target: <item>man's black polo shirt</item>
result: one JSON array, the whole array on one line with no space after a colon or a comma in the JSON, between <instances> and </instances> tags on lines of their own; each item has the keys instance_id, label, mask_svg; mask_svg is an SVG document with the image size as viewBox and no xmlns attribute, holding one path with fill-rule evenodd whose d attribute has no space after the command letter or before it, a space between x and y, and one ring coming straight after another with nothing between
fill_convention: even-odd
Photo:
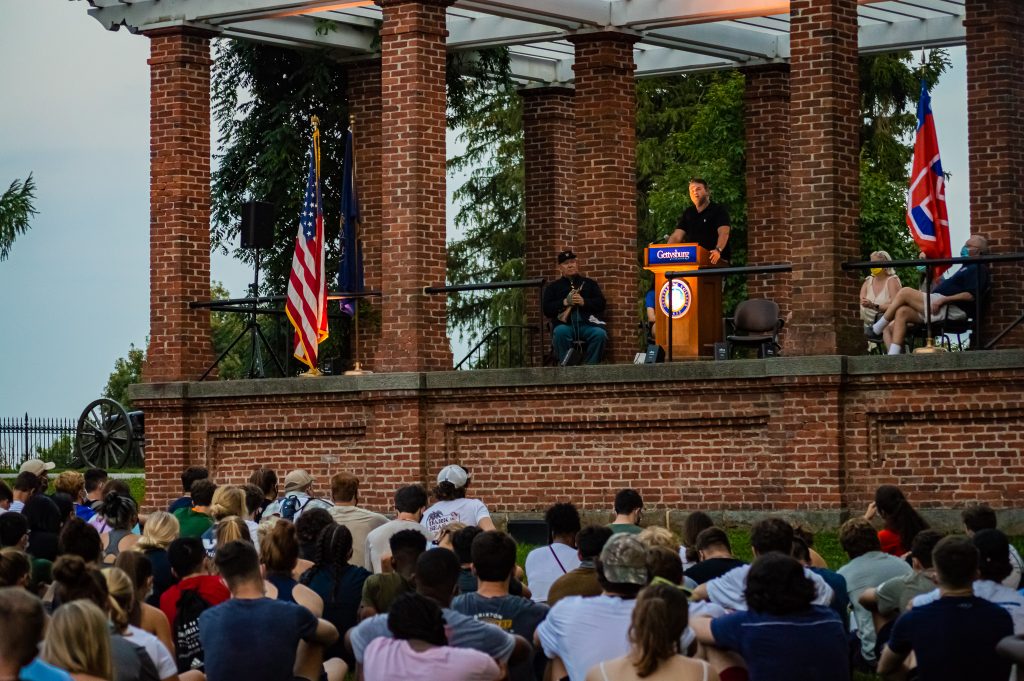
<instances>
[{"instance_id":1,"label":"man's black polo shirt","mask_svg":"<svg viewBox=\"0 0 1024 681\"><path fill-rule=\"evenodd\" d=\"M683 242L695 242L707 250L712 250L716 248L718 239L718 227L731 224L727 209L722 205L711 201L703 211L698 212L694 206L687 208L677 222L676 229L682 229L684 233ZM731 261L731 243L727 243L721 254L722 260Z\"/></svg>"}]
</instances>

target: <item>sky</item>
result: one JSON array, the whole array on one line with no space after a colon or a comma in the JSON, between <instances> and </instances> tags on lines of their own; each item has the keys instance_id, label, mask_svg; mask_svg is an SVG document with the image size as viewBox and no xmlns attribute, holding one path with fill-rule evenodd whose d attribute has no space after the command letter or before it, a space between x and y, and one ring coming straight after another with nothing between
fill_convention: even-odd
<instances>
[{"instance_id":1,"label":"sky","mask_svg":"<svg viewBox=\"0 0 1024 681\"><path fill-rule=\"evenodd\" d=\"M62 0L3 0L0 4L0 160L0 190L32 173L37 186L36 215L28 233L19 236L9 257L0 268L0 416L76 417L90 401L100 396L116 360L126 355L130 345L143 346L148 332L149 266L148 157L149 106L148 39L125 31L109 32L87 14L87 2ZM966 92L964 49L949 50L954 64L932 94L944 169L953 174L947 191L954 253L968 235ZM224 283L232 294L243 295L252 273L249 267L216 253L211 260L211 278ZM449 236L454 230L451 194L461 178L449 178ZM455 148L455 137L449 133L449 152Z\"/></svg>"}]
</instances>

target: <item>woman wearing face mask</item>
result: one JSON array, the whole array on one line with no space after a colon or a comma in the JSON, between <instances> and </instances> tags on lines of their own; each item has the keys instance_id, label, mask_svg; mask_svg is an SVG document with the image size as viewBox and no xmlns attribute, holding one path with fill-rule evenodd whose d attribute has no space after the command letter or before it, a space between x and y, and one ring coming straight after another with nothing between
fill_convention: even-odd
<instances>
[{"instance_id":1,"label":"woman wearing face mask","mask_svg":"<svg viewBox=\"0 0 1024 681\"><path fill-rule=\"evenodd\" d=\"M871 268L870 274L863 283L860 293L860 315L868 333L870 351L872 345L881 342L881 338L875 336L868 330L880 314L884 313L895 296L901 288L901 283L893 268L881 266L881 263L891 262L891 256L885 251L874 251L870 257L871 261L880 263L879 266Z\"/></svg>"}]
</instances>

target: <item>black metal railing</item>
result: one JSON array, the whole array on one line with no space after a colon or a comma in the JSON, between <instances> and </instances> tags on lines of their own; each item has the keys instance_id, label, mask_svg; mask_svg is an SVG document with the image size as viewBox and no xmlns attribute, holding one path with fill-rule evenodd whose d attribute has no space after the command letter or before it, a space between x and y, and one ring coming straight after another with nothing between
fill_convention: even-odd
<instances>
[{"instance_id":1,"label":"black metal railing","mask_svg":"<svg viewBox=\"0 0 1024 681\"><path fill-rule=\"evenodd\" d=\"M14 417L0 418L0 469L16 471L25 460L35 458L54 462L60 467L68 467L74 463L74 443L77 423L75 418L50 418L30 417L27 413L22 417Z\"/></svg>"},{"instance_id":2,"label":"black metal railing","mask_svg":"<svg viewBox=\"0 0 1024 681\"><path fill-rule=\"evenodd\" d=\"M528 366L535 366L534 355L530 350L532 341L531 336L539 332L538 326L518 325L502 325L492 328L455 366L455 370L470 369L521 368Z\"/></svg>"}]
</instances>

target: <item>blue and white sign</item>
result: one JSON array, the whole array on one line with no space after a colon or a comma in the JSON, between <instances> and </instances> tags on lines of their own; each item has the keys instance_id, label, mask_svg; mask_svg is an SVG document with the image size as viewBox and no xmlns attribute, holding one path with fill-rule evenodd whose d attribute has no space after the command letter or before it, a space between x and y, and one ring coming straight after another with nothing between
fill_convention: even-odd
<instances>
[{"instance_id":1,"label":"blue and white sign","mask_svg":"<svg viewBox=\"0 0 1024 681\"><path fill-rule=\"evenodd\" d=\"M692 299L692 292L686 281L679 279L664 283L659 295L659 305L664 314L674 319L684 317L691 307Z\"/></svg>"},{"instance_id":2,"label":"blue and white sign","mask_svg":"<svg viewBox=\"0 0 1024 681\"><path fill-rule=\"evenodd\" d=\"M647 249L648 257L648 265L665 264L685 264L696 265L698 262L696 245L677 245L673 246L660 246L656 247L652 246Z\"/></svg>"}]
</instances>

